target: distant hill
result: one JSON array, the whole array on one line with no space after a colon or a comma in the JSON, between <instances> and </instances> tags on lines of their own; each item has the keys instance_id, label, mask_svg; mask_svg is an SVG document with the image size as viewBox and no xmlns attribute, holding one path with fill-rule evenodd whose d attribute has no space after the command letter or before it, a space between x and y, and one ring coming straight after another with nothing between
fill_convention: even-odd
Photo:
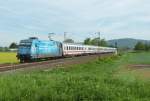
<instances>
[{"instance_id":1,"label":"distant hill","mask_svg":"<svg viewBox=\"0 0 150 101\"><path fill-rule=\"evenodd\" d=\"M135 48L133 47L137 44L136 43L140 41L144 43L150 43L150 40L144 40L138 39L126 38L122 38L124 39L119 39L109 40L108 43L110 45L115 46L115 43L117 43L117 46L120 48L126 47L131 48Z\"/></svg>"}]
</instances>

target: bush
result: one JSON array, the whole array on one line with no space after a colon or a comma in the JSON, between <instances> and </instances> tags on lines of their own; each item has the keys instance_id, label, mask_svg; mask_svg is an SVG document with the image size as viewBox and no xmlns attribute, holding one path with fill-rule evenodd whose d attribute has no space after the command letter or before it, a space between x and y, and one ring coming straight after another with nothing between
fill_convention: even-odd
<instances>
[{"instance_id":1,"label":"bush","mask_svg":"<svg viewBox=\"0 0 150 101\"><path fill-rule=\"evenodd\" d=\"M139 51L150 51L150 44L146 43L145 44L141 42L139 42L135 45L134 50Z\"/></svg>"}]
</instances>

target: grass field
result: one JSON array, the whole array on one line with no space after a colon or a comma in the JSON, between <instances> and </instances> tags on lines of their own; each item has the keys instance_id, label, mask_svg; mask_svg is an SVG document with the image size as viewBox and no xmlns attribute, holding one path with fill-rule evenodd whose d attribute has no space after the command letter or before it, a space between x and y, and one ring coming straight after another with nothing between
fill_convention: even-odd
<instances>
[{"instance_id":1,"label":"grass field","mask_svg":"<svg viewBox=\"0 0 150 101\"><path fill-rule=\"evenodd\" d=\"M133 70L133 71L128 68L128 65L137 64L150 64L150 53L128 53L121 56L95 60L89 63L80 65L75 65L69 68L62 68L51 70L40 71L24 72L20 72L5 74L1 74L0 79L0 101L149 101L150 97L150 81L148 78L146 79L141 75L137 75L140 71ZM147 67L146 71L150 71ZM140 69L143 70L145 69Z\"/></svg>"},{"instance_id":2,"label":"grass field","mask_svg":"<svg viewBox=\"0 0 150 101\"><path fill-rule=\"evenodd\" d=\"M0 64L9 63L18 63L18 61L16 57L16 53L12 52L0 52Z\"/></svg>"}]
</instances>

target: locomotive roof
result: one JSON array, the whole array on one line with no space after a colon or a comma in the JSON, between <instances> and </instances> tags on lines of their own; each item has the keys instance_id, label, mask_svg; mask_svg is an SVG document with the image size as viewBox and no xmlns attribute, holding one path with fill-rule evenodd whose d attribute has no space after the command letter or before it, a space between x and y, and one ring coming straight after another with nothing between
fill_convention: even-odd
<instances>
[{"instance_id":1,"label":"locomotive roof","mask_svg":"<svg viewBox=\"0 0 150 101\"><path fill-rule=\"evenodd\" d=\"M51 40L41 40L35 37L30 37L32 38L22 40L19 42L26 43L31 43L36 40L46 42L50 41L51 42L57 42L61 43L59 41Z\"/></svg>"}]
</instances>

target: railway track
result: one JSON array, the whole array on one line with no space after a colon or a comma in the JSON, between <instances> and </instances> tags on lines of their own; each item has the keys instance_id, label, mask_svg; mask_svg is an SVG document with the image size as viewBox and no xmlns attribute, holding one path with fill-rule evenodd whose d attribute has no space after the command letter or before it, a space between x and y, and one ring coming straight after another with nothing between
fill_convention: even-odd
<instances>
[{"instance_id":1,"label":"railway track","mask_svg":"<svg viewBox=\"0 0 150 101\"><path fill-rule=\"evenodd\" d=\"M64 66L72 65L77 64L85 63L98 57L100 56L102 57L109 56L112 54L102 54L98 55L94 55L84 56L76 57L68 58L64 58L53 60L44 61L40 62L29 63L17 64L1 64L0 67L0 72L12 71L15 70L22 69L26 70L27 68L27 70L34 69L45 69L57 67Z\"/></svg>"}]
</instances>

